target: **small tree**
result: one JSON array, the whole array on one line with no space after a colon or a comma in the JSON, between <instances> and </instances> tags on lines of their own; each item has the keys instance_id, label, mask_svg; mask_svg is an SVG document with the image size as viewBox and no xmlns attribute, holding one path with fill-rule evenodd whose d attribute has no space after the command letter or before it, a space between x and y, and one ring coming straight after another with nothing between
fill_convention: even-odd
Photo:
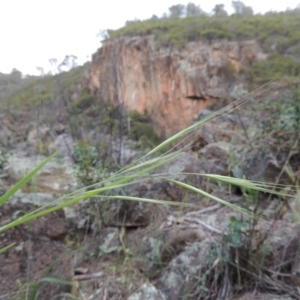
<instances>
[{"instance_id":1,"label":"small tree","mask_svg":"<svg viewBox=\"0 0 300 300\"><path fill-rule=\"evenodd\" d=\"M174 6L169 7L169 14L170 12L169 17L172 18L179 18L183 16L184 14L184 7L185 9L184 5L178 4L176 5L172 5Z\"/></svg>"},{"instance_id":2,"label":"small tree","mask_svg":"<svg viewBox=\"0 0 300 300\"><path fill-rule=\"evenodd\" d=\"M163 20L169 19L168 18L168 17L167 13L163 13L162 17L160 18Z\"/></svg>"},{"instance_id":3,"label":"small tree","mask_svg":"<svg viewBox=\"0 0 300 300\"><path fill-rule=\"evenodd\" d=\"M159 17L157 15L153 14L151 18L150 19L150 20L155 21L159 20Z\"/></svg>"},{"instance_id":4,"label":"small tree","mask_svg":"<svg viewBox=\"0 0 300 300\"><path fill-rule=\"evenodd\" d=\"M74 68L78 66L77 61L77 56L73 55L66 55L63 61L59 64L58 68L60 72L65 71L63 70L69 71Z\"/></svg>"},{"instance_id":5,"label":"small tree","mask_svg":"<svg viewBox=\"0 0 300 300\"><path fill-rule=\"evenodd\" d=\"M213 10L214 15L220 17L227 17L228 15L227 11L224 8L224 4L216 4Z\"/></svg>"},{"instance_id":6,"label":"small tree","mask_svg":"<svg viewBox=\"0 0 300 300\"><path fill-rule=\"evenodd\" d=\"M21 72L15 68L13 68L10 74L11 81L15 83L20 83L22 80L22 72Z\"/></svg>"},{"instance_id":7,"label":"small tree","mask_svg":"<svg viewBox=\"0 0 300 300\"><path fill-rule=\"evenodd\" d=\"M198 6L193 3L188 3L186 7L186 17L197 17L201 16L205 14L203 10Z\"/></svg>"},{"instance_id":8,"label":"small tree","mask_svg":"<svg viewBox=\"0 0 300 300\"><path fill-rule=\"evenodd\" d=\"M101 38L101 41L109 39L110 37L109 33L107 29L106 30L100 29L96 36Z\"/></svg>"},{"instance_id":9,"label":"small tree","mask_svg":"<svg viewBox=\"0 0 300 300\"><path fill-rule=\"evenodd\" d=\"M57 74L58 73L58 69L57 65L58 61L56 58L51 58L50 60L49 58L49 63L50 63L53 69L53 74Z\"/></svg>"},{"instance_id":10,"label":"small tree","mask_svg":"<svg viewBox=\"0 0 300 300\"><path fill-rule=\"evenodd\" d=\"M39 75L43 77L44 76L45 76L44 68L37 66L36 67L37 71L41 74Z\"/></svg>"},{"instance_id":11,"label":"small tree","mask_svg":"<svg viewBox=\"0 0 300 300\"><path fill-rule=\"evenodd\" d=\"M129 26L133 24L139 23L142 22L138 19L134 19L136 20L129 20L125 22L125 26Z\"/></svg>"},{"instance_id":12,"label":"small tree","mask_svg":"<svg viewBox=\"0 0 300 300\"><path fill-rule=\"evenodd\" d=\"M253 10L250 6L246 6L243 2L239 1L232 1L232 6L235 12L235 14L246 17L247 16L252 16L253 14Z\"/></svg>"}]
</instances>

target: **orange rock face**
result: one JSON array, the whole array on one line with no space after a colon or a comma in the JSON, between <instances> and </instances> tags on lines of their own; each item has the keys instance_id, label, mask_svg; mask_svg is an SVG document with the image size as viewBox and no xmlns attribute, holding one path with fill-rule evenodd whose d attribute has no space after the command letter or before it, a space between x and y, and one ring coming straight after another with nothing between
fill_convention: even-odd
<instances>
[{"instance_id":1,"label":"orange rock face","mask_svg":"<svg viewBox=\"0 0 300 300\"><path fill-rule=\"evenodd\" d=\"M95 53L89 70L84 79L84 85L89 87L93 94L97 94L107 101L111 101L116 104L121 104L129 110L136 110L142 114L146 113L152 121L154 130L162 138L167 138L191 124L198 112L210 105L213 99L223 99L227 97L233 83L233 75L250 66L262 53L256 41L238 42L219 41L210 43L198 42L188 43L181 51L170 48L156 49L153 36L145 37L125 37L112 41L108 41Z\"/></svg>"}]
</instances>

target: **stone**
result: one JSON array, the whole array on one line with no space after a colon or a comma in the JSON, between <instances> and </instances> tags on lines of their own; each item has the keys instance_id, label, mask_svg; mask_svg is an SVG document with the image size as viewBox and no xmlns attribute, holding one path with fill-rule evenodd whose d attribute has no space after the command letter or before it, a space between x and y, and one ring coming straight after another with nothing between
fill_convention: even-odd
<instances>
[{"instance_id":1,"label":"stone","mask_svg":"<svg viewBox=\"0 0 300 300\"><path fill-rule=\"evenodd\" d=\"M61 123L56 123L53 127L53 128L57 135L59 135L65 132L66 128L65 125L64 125Z\"/></svg>"},{"instance_id":2,"label":"stone","mask_svg":"<svg viewBox=\"0 0 300 300\"><path fill-rule=\"evenodd\" d=\"M141 286L140 286L138 290L128 297L127 300L166 300L166 298L164 294L156 288L153 284L149 283L146 283Z\"/></svg>"},{"instance_id":3,"label":"stone","mask_svg":"<svg viewBox=\"0 0 300 300\"><path fill-rule=\"evenodd\" d=\"M196 242L198 242L206 238L206 234L202 229L197 226L189 225L182 225L180 226L175 226L168 228L159 229L149 235L147 233L147 229L131 236L130 248L134 254L134 257L142 257L143 262L138 265L143 274L150 278L156 277L167 264L175 257L184 250L187 245Z\"/></svg>"},{"instance_id":4,"label":"stone","mask_svg":"<svg viewBox=\"0 0 300 300\"><path fill-rule=\"evenodd\" d=\"M202 274L211 266L207 256L211 247L211 242L207 239L202 240L204 241L194 243L186 247L185 251L184 251L174 258L164 270L161 275L158 279L155 285L160 291L166 295L166 300L180 300L190 293Z\"/></svg>"},{"instance_id":5,"label":"stone","mask_svg":"<svg viewBox=\"0 0 300 300\"><path fill-rule=\"evenodd\" d=\"M37 148L40 142L47 144L52 140L52 136L49 127L43 125L41 126L37 125L29 131L27 138L28 143L33 146Z\"/></svg>"},{"instance_id":6,"label":"stone","mask_svg":"<svg viewBox=\"0 0 300 300\"><path fill-rule=\"evenodd\" d=\"M115 253L121 250L121 245L119 237L119 228L108 227L102 229L99 234L95 235L89 243L88 242L85 251L84 249L84 254L91 256L99 257L110 254Z\"/></svg>"},{"instance_id":7,"label":"stone","mask_svg":"<svg viewBox=\"0 0 300 300\"><path fill-rule=\"evenodd\" d=\"M276 182L276 176L280 173L281 169L280 165L275 156L269 154L264 156L260 155L257 155L250 157L245 161L241 164L241 170L245 178L250 180L257 181L265 180L265 182L272 182L272 183ZM285 173L281 180L287 177Z\"/></svg>"},{"instance_id":8,"label":"stone","mask_svg":"<svg viewBox=\"0 0 300 300\"><path fill-rule=\"evenodd\" d=\"M55 138L53 142L49 144L48 148L51 154L52 153L56 151L60 149L59 156L64 157L71 157L73 153L74 149L74 141L71 135L63 133L62 133Z\"/></svg>"},{"instance_id":9,"label":"stone","mask_svg":"<svg viewBox=\"0 0 300 300\"><path fill-rule=\"evenodd\" d=\"M74 168L73 168L71 160L64 158L56 157L47 163L39 172L36 176L36 180L32 181L21 189L25 192L35 192L52 194L56 195L63 195L72 190L76 189L77 185ZM21 180L24 176L30 172L38 165L44 161L46 157L39 155L34 157L30 156L27 156L25 152L16 150L12 152L8 159L8 164L6 170L10 182L14 184Z\"/></svg>"},{"instance_id":10,"label":"stone","mask_svg":"<svg viewBox=\"0 0 300 300\"><path fill-rule=\"evenodd\" d=\"M232 153L233 146L229 143L220 141L220 142L211 143L207 145L202 148L198 152L200 159L204 166L206 166L205 173L215 174L222 175L228 175L228 167L229 163L228 161L230 153Z\"/></svg>"}]
</instances>

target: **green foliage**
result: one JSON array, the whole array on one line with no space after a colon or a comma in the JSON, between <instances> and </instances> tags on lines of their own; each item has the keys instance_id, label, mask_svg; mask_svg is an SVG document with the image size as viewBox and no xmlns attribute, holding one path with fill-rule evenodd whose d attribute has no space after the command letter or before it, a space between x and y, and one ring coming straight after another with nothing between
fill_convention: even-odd
<instances>
[{"instance_id":1,"label":"green foliage","mask_svg":"<svg viewBox=\"0 0 300 300\"><path fill-rule=\"evenodd\" d=\"M89 65L89 63L87 63L82 66L79 66L74 68L67 72L62 73L63 75L63 85L64 89L69 90L75 85L81 82L81 79L84 72Z\"/></svg>"},{"instance_id":2,"label":"green foliage","mask_svg":"<svg viewBox=\"0 0 300 300\"><path fill-rule=\"evenodd\" d=\"M86 199L91 199L106 191L115 191L113 196L104 198L107 200L115 199L133 201L138 201L169 205L173 205L194 208L196 207L194 203L167 201L156 199L146 199L120 195L116 189L123 187L131 182L140 182L144 179L148 180L149 176L151 177L151 172L159 166L179 157L184 148L171 154L165 154L155 158L149 159L149 156L157 155L160 150L198 129L201 125L226 111L225 109L211 115L208 119L200 121L167 140L152 150L144 157L130 166L110 175L109 180L103 183L103 187L87 191L79 191L75 194L68 195L61 198L62 202L56 202L56 206L50 208L46 205L35 211L18 217L18 219L2 225L0 232L17 225L36 218ZM206 281L213 268L217 270L218 277L213 278L219 278L223 274L230 275L230 282L236 282L241 283L241 272L239 273L238 266L244 267L240 259L239 253L244 250L244 242L248 236L245 234L251 231L244 231L245 223L233 217L229 226L225 234L225 238L227 245L228 261L233 264L237 264L238 282L230 264L224 273L221 268L225 264L220 259L220 251L213 249L207 256L213 264L211 268L201 275L197 285L205 287ZM82 145L79 145L76 153L80 164L86 167L93 165L97 165L99 161L99 151L92 147L86 141L82 141ZM181 182L170 180L172 182L182 187L203 195L239 211L254 217L255 215L230 203L225 201L198 188L190 186ZM261 190L259 185L246 181L237 180L229 177L208 175L202 174L202 176L228 183L256 189ZM127 247L125 243L125 229L123 228L119 237L125 258L123 265L128 262L133 258L132 253ZM132 115L134 120L143 123L146 118L133 111ZM4 203L12 192L20 188L20 183L12 189L8 195L0 198L0 203ZM24 178L23 182L33 176L43 166L41 165L32 173ZM156 179L165 179L169 174L155 174ZM108 248L99 250L106 252L121 250L119 248ZM253 270L254 268L250 266L249 270L254 274L258 274L257 269ZM293 96L295 101L299 100L299 93ZM254 248L246 246L246 250L251 250ZM50 280L46 278L38 282ZM57 282L53 278L51 282ZM49 159L43 163L44 165Z\"/></svg>"},{"instance_id":3,"label":"green foliage","mask_svg":"<svg viewBox=\"0 0 300 300\"><path fill-rule=\"evenodd\" d=\"M44 77L39 77L32 81L26 85L20 90L16 92L13 96L7 99L7 103L11 108L24 109L31 109L39 107L49 102L52 98L52 91L54 87L54 76L46 76Z\"/></svg>"},{"instance_id":4,"label":"green foliage","mask_svg":"<svg viewBox=\"0 0 300 300\"><path fill-rule=\"evenodd\" d=\"M143 148L148 147L152 147L158 145L160 141L159 137L157 136L147 118L147 117L141 114L134 110L129 112L129 116L131 121L130 125L130 129L129 136L135 140L140 141L142 145Z\"/></svg>"},{"instance_id":5,"label":"green foliage","mask_svg":"<svg viewBox=\"0 0 300 300\"><path fill-rule=\"evenodd\" d=\"M42 155L45 156L49 156L50 154L47 143L42 141L43 140L39 140L36 144L35 146L35 150L36 154Z\"/></svg>"},{"instance_id":6,"label":"green foliage","mask_svg":"<svg viewBox=\"0 0 300 300\"><path fill-rule=\"evenodd\" d=\"M247 78L250 84L255 84L260 85L268 82L275 79L280 79L286 76L297 77L300 73L300 61L292 57L288 56L281 56L276 54L272 54L267 60L255 61L250 69L246 73Z\"/></svg>"},{"instance_id":7,"label":"green foliage","mask_svg":"<svg viewBox=\"0 0 300 300\"><path fill-rule=\"evenodd\" d=\"M129 116L131 120L131 122L135 123L133 122L146 123L147 121L147 120L146 116L139 113L138 111L134 110L129 112Z\"/></svg>"},{"instance_id":8,"label":"green foliage","mask_svg":"<svg viewBox=\"0 0 300 300\"><path fill-rule=\"evenodd\" d=\"M23 77L21 72L16 69L13 69L10 74L8 74L0 73L0 100L1 102L6 100L11 97L16 93L17 93L25 86L36 80L39 77L35 76L27 76Z\"/></svg>"},{"instance_id":9,"label":"green foliage","mask_svg":"<svg viewBox=\"0 0 300 300\"><path fill-rule=\"evenodd\" d=\"M122 247L118 246L111 246L111 242L114 237L114 233L109 233L111 234L108 234L103 244L99 246L99 251L98 256L100 257L106 254L109 254L115 252L120 252L122 249Z\"/></svg>"},{"instance_id":10,"label":"green foliage","mask_svg":"<svg viewBox=\"0 0 300 300\"><path fill-rule=\"evenodd\" d=\"M282 121L280 122L282 129L287 131L294 130L294 132L299 133L300 123L300 91L299 89L290 95L290 105L282 105L281 114Z\"/></svg>"},{"instance_id":11,"label":"green foliage","mask_svg":"<svg viewBox=\"0 0 300 300\"><path fill-rule=\"evenodd\" d=\"M249 16L253 15L253 9L250 7L246 6L243 2L239 1L232 1L232 5L236 15L239 16L246 17L244 16Z\"/></svg>"},{"instance_id":12,"label":"green foliage","mask_svg":"<svg viewBox=\"0 0 300 300\"><path fill-rule=\"evenodd\" d=\"M64 72L60 74L54 75L48 75L41 77L33 76L26 79L22 79L18 86L14 87L14 93L5 93L2 97L3 102L2 103L3 107L8 107L12 109L25 110L35 110L47 104L53 100L55 96L55 91L57 88L57 84L58 80L62 83L60 89L64 88L64 91L68 94L74 85L80 82L82 76L85 69L86 69L87 65L84 65L73 69L68 72ZM0 90L1 88L1 75L0 77ZM59 94L63 91L58 91ZM61 97L63 95L58 95Z\"/></svg>"},{"instance_id":13,"label":"green foliage","mask_svg":"<svg viewBox=\"0 0 300 300\"><path fill-rule=\"evenodd\" d=\"M191 2L186 5L186 17L199 17L205 14L204 11L201 10L201 8L193 3L192 4Z\"/></svg>"},{"instance_id":14,"label":"green foliage","mask_svg":"<svg viewBox=\"0 0 300 300\"><path fill-rule=\"evenodd\" d=\"M125 232L126 230L124 226L123 226L120 231L119 238L121 245L121 247L124 253L125 256L124 265L128 259L129 260L132 256L133 255L130 249L128 248L127 247L124 240L125 236Z\"/></svg>"},{"instance_id":15,"label":"green foliage","mask_svg":"<svg viewBox=\"0 0 300 300\"><path fill-rule=\"evenodd\" d=\"M87 140L81 140L75 144L74 150L73 154L76 162L76 175L80 183L84 186L89 186L95 183L100 182L106 179L110 176L112 171L116 169L116 165L110 156L106 145L104 140L100 141L96 146L91 145Z\"/></svg>"},{"instance_id":16,"label":"green foliage","mask_svg":"<svg viewBox=\"0 0 300 300\"><path fill-rule=\"evenodd\" d=\"M239 41L255 39L259 42L263 50L270 54L267 60L255 62L246 75L252 85L259 85L274 79L279 79L285 76L290 76L294 77L298 76L300 68L300 60L295 58L300 55L300 23L299 12L295 11L291 11L276 13L271 13L264 15L253 15L248 7L237 7L238 13L227 17L222 7L217 7L216 15L211 16L203 15L197 17L152 19L136 22L132 22L125 27L115 30L108 30L109 38L114 39L124 36L138 36L153 35L155 44L158 48L163 47L170 47L181 48L189 42L194 41L205 41L210 42L216 39L226 39L232 41Z\"/></svg>"},{"instance_id":17,"label":"green foliage","mask_svg":"<svg viewBox=\"0 0 300 300\"><path fill-rule=\"evenodd\" d=\"M274 145L277 151L282 147L289 148L291 149L295 139L299 133L300 117L300 89L296 89L288 93L275 99L269 98L263 99L258 107L253 110L253 114L255 114L257 110L262 110L269 113L267 114L271 117L266 117L261 123L261 130L256 134L263 138L268 134L270 140ZM269 135L271 131L272 135Z\"/></svg>"},{"instance_id":18,"label":"green foliage","mask_svg":"<svg viewBox=\"0 0 300 300\"><path fill-rule=\"evenodd\" d=\"M81 110L85 109L89 107L96 102L97 98L91 94L88 88L86 86L83 90L82 88L78 101L75 102L74 105L77 109Z\"/></svg>"},{"instance_id":19,"label":"green foliage","mask_svg":"<svg viewBox=\"0 0 300 300\"><path fill-rule=\"evenodd\" d=\"M185 6L181 4L176 4L178 5L174 5L170 7L169 6L170 18L179 18L183 15Z\"/></svg>"},{"instance_id":20,"label":"green foliage","mask_svg":"<svg viewBox=\"0 0 300 300\"><path fill-rule=\"evenodd\" d=\"M282 189L285 187L275 185L282 184L297 185L300 179L299 167L300 159L299 148L300 134L299 130L300 126L300 91L297 86L292 90L286 90L278 95L274 94L270 97L261 99L249 99L248 118L254 121L248 128L244 127L245 133L247 137L247 141L241 149L237 151L235 156L240 159L231 163L233 176L237 178L245 178L242 169L248 168L248 176L254 176L258 180L274 183L274 189ZM257 199L257 195L254 195L248 191L244 190L250 198Z\"/></svg>"},{"instance_id":21,"label":"green foliage","mask_svg":"<svg viewBox=\"0 0 300 300\"><path fill-rule=\"evenodd\" d=\"M218 16L208 16L181 18L153 19L131 23L127 26L116 30L108 30L110 39L115 39L124 36L134 36L138 35L142 36L146 35L153 34L158 43L158 47L166 45L182 47L189 41L198 41L204 39L218 39L225 38L231 40L235 40L258 39L265 51L270 52L274 52L279 51L275 48L286 49L299 43L300 35L298 28L300 28L300 22L299 13L292 11L288 12L284 12L262 15L258 15L248 16L241 18L237 15L221 18Z\"/></svg>"},{"instance_id":22,"label":"green foliage","mask_svg":"<svg viewBox=\"0 0 300 300\"><path fill-rule=\"evenodd\" d=\"M216 4L214 8L213 9L214 15L220 17L227 17L228 15L228 14L225 9L224 6L224 4Z\"/></svg>"},{"instance_id":23,"label":"green foliage","mask_svg":"<svg viewBox=\"0 0 300 300\"><path fill-rule=\"evenodd\" d=\"M245 232L242 230L247 227L247 223L242 221L237 220L235 217L230 217L230 222L225 231L223 235L224 240L229 246L234 248L238 248L242 247L245 241Z\"/></svg>"}]
</instances>

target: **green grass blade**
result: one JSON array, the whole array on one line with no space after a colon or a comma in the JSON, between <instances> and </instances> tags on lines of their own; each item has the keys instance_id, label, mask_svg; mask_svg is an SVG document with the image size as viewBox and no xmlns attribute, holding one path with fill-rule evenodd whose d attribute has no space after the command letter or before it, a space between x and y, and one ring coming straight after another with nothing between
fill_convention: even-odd
<instances>
[{"instance_id":1,"label":"green grass blade","mask_svg":"<svg viewBox=\"0 0 300 300\"><path fill-rule=\"evenodd\" d=\"M103 196L103 198L106 198L120 200L132 201L137 202L137 201L142 202L155 204L166 205L179 206L195 208L197 205L189 203L179 202L163 200L146 198L135 197L127 196Z\"/></svg>"},{"instance_id":2,"label":"green grass blade","mask_svg":"<svg viewBox=\"0 0 300 300\"><path fill-rule=\"evenodd\" d=\"M51 300L58 299L69 299L80 300L83 298L80 298L71 294L67 293L61 293L63 294L56 295L52 298L51 299Z\"/></svg>"},{"instance_id":3,"label":"green grass blade","mask_svg":"<svg viewBox=\"0 0 300 300\"><path fill-rule=\"evenodd\" d=\"M15 243L13 243L5 247L0 249L0 254L3 253L15 245Z\"/></svg>"},{"instance_id":4,"label":"green grass blade","mask_svg":"<svg viewBox=\"0 0 300 300\"><path fill-rule=\"evenodd\" d=\"M201 176L217 181L223 182L229 184L230 184L248 189L250 189L267 193L274 194L287 197L291 197L291 195L283 192L281 191L277 191L273 189L266 188L263 186L274 186L270 184L269 185L261 182L253 182L249 180L237 178L230 177L221 175L207 174L201 174Z\"/></svg>"},{"instance_id":5,"label":"green grass blade","mask_svg":"<svg viewBox=\"0 0 300 300\"><path fill-rule=\"evenodd\" d=\"M51 277L44 277L38 282L45 282L54 283L62 285L70 285L70 286L74 285L74 283L70 281L63 280Z\"/></svg>"},{"instance_id":6,"label":"green grass blade","mask_svg":"<svg viewBox=\"0 0 300 300\"><path fill-rule=\"evenodd\" d=\"M247 215L251 217L255 217L255 216L250 210L244 209L238 206L224 200L220 198L210 194L200 189L194 187L190 185L179 181L167 179L171 182L186 189L196 193L202 195L215 201L230 208Z\"/></svg>"},{"instance_id":7,"label":"green grass blade","mask_svg":"<svg viewBox=\"0 0 300 300\"><path fill-rule=\"evenodd\" d=\"M63 203L47 209L42 208L38 209L38 212L32 212L21 217L1 227L0 228L0 232L2 232L6 230L22 224L29 221L33 220L37 218L53 212L59 210L68 206L73 205L83 200L85 200L92 197L102 193L106 191L125 186L127 184L121 184L113 183L109 185L101 188L86 192L81 195L67 201ZM131 176L126 179L131 180ZM124 180L125 181L126 177Z\"/></svg>"}]
</instances>

